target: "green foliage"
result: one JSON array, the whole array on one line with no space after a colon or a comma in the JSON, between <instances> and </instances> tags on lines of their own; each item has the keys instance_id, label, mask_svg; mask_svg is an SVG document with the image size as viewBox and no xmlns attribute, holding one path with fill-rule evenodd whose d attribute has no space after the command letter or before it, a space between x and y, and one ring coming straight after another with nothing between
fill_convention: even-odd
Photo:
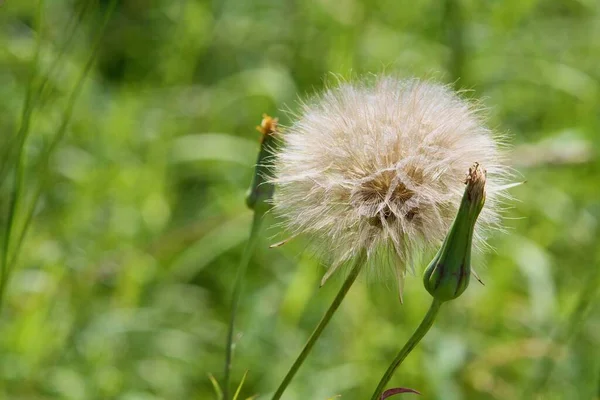
<instances>
[{"instance_id":1,"label":"green foliage","mask_svg":"<svg viewBox=\"0 0 600 400\"><path fill-rule=\"evenodd\" d=\"M599 241L600 123L600 2L560 0L484 2L472 1L345 0L293 1L122 0L113 2L104 0L5 1L0 3L0 236L10 275L0 318L0 399L212 399L216 397L208 373L221 380L232 285L253 217L244 202L259 149L259 134L255 129L263 113L279 117L284 126L291 118L280 109L297 110L296 100L338 79L329 72L349 77L382 72L404 76L435 77L453 84L487 108L491 127L513 134L512 163L528 183L511 190L517 199L507 211L507 232L494 234L489 240L495 251L484 256L473 254L472 265L486 285L472 284L460 298L448 304L421 345L406 359L389 385L416 388L428 399L531 399L533 391L548 399L597 399L600 375ZM261 239L249 266L235 331L232 382L243 382L238 399L272 394L338 289L342 278L334 278L319 290L323 268L307 249L307 242L298 237L279 249L268 249L268 244L287 237L267 214ZM407 279L402 307L392 286L374 279L358 280L285 394L285 399L367 399L391 359L424 316L431 296L421 287L421 271Z\"/></svg>"}]
</instances>

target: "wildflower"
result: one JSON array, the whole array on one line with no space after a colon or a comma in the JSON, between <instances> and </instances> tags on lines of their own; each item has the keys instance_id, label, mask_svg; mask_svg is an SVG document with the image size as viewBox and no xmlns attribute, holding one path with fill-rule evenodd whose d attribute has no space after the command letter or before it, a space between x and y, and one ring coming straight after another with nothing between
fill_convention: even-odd
<instances>
[{"instance_id":1,"label":"wildflower","mask_svg":"<svg viewBox=\"0 0 600 400\"><path fill-rule=\"evenodd\" d=\"M503 161L500 138L485 127L477 109L444 85L417 80L401 80L382 76L369 83L342 83L303 104L295 123L286 130L274 163L276 191L273 201L275 213L283 217L285 226L294 234L307 234L314 238L331 263L322 283L341 265L363 252L371 259L377 259L371 265L381 265L394 271L399 283L400 295L405 272L420 262L421 256L437 248L448 231L457 212L464 189L464 174L475 161L487 168L487 206L481 213L474 237L476 243L482 244L486 228L497 226L499 221L499 204L508 173Z\"/></svg>"}]
</instances>

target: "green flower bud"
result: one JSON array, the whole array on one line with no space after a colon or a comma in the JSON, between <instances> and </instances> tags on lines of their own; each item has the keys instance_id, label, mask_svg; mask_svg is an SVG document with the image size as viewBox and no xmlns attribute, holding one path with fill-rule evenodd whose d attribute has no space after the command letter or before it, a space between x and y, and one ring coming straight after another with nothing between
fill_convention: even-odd
<instances>
[{"instance_id":1,"label":"green flower bud","mask_svg":"<svg viewBox=\"0 0 600 400\"><path fill-rule=\"evenodd\" d=\"M466 181L466 188L456 217L440 249L425 271L424 278L424 285L428 292L437 300L446 301L459 297L468 287L471 273L470 260L473 235L475 224L485 201L485 184L486 178L485 171L476 163L469 171Z\"/></svg>"},{"instance_id":2,"label":"green flower bud","mask_svg":"<svg viewBox=\"0 0 600 400\"><path fill-rule=\"evenodd\" d=\"M271 164L268 157L272 157L275 140L274 134L277 132L277 127L278 119L271 117L263 113L263 118L260 126L257 126L257 130L262 134L261 139L261 144L254 175L251 185L246 196L246 205L251 209L256 211L259 207L263 212L270 208L269 201L273 197L274 185L267 180L271 173Z\"/></svg>"}]
</instances>

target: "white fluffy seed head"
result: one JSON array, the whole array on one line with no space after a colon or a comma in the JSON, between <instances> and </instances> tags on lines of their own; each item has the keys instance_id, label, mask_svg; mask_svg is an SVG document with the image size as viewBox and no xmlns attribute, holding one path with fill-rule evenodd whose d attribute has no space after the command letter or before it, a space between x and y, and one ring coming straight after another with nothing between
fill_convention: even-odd
<instances>
[{"instance_id":1,"label":"white fluffy seed head","mask_svg":"<svg viewBox=\"0 0 600 400\"><path fill-rule=\"evenodd\" d=\"M476 108L445 86L429 82L381 77L369 83L342 83L303 104L295 123L282 132L281 145L275 156L275 182L274 212L281 217L292 234L308 234L329 258L331 266L324 280L340 265L365 251L374 267L392 265L401 285L406 270L421 261L421 255L437 248L445 236L456 214L464 189L465 176L473 162L479 162L487 171L487 201L478 221L475 241L482 245L486 228L499 226L499 203L509 174L502 155L500 138L484 126Z\"/></svg>"}]
</instances>

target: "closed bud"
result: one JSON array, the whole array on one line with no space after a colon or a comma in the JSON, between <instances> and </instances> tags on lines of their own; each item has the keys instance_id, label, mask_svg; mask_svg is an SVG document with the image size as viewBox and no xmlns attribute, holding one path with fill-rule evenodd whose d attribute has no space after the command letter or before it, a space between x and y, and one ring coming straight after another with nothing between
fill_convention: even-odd
<instances>
[{"instance_id":1,"label":"closed bud","mask_svg":"<svg viewBox=\"0 0 600 400\"><path fill-rule=\"evenodd\" d=\"M486 173L477 162L469 171L466 181L466 186L457 215L440 249L425 271L424 278L424 285L428 292L436 299L440 301L447 301L459 297L466 289L469 283L471 272L470 260L472 243L475 224L485 202L485 189Z\"/></svg>"},{"instance_id":2,"label":"closed bud","mask_svg":"<svg viewBox=\"0 0 600 400\"><path fill-rule=\"evenodd\" d=\"M273 183L267 180L272 175L271 171L272 167L270 158L272 155L275 142L275 134L277 130L278 119L271 117L263 113L263 118L260 126L257 126L257 130L262 134L259 153L252 182L246 196L246 203L249 208L255 211L263 212L270 207L270 201L273 195L274 189Z\"/></svg>"}]
</instances>

